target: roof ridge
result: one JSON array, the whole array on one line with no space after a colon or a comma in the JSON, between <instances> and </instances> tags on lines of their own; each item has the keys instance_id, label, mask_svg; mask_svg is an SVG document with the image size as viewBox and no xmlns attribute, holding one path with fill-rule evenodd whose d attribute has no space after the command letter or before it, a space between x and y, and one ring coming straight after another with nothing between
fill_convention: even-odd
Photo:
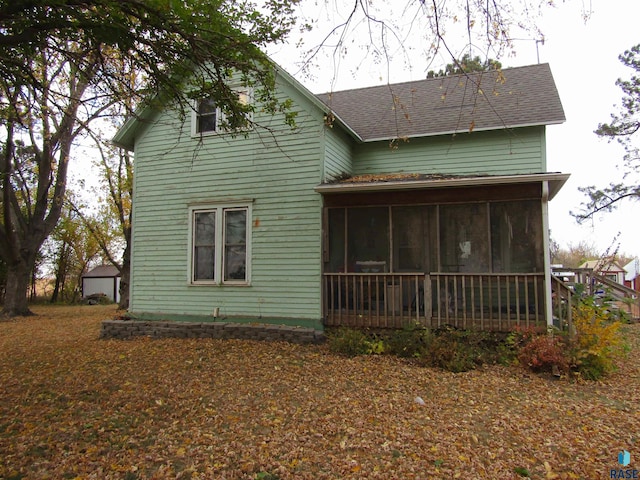
<instances>
[{"instance_id":1,"label":"roof ridge","mask_svg":"<svg viewBox=\"0 0 640 480\"><path fill-rule=\"evenodd\" d=\"M351 92L361 91L384 88L387 87L402 86L432 81L439 81L457 78L466 78L472 76L479 76L497 72L499 71L504 72L522 69L530 69L545 66L550 69L548 61L543 63L495 69L477 72L472 72L434 77L393 83L386 83L378 85L373 85L365 87L361 87L331 91L314 94L318 97L326 96L330 96L333 94L341 94Z\"/></svg>"}]
</instances>

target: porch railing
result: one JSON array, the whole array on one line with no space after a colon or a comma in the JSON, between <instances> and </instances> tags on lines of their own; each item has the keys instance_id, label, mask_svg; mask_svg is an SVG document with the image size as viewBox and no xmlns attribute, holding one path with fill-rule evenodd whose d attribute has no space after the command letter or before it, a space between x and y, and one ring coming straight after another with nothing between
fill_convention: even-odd
<instances>
[{"instance_id":1,"label":"porch railing","mask_svg":"<svg viewBox=\"0 0 640 480\"><path fill-rule=\"evenodd\" d=\"M517 327L546 327L545 303L544 274L537 273L506 274L502 273L431 273L433 313L430 326L452 325L461 328L473 328L483 330L507 331Z\"/></svg>"},{"instance_id":2,"label":"porch railing","mask_svg":"<svg viewBox=\"0 0 640 480\"><path fill-rule=\"evenodd\" d=\"M473 328L485 330L509 330L517 326L530 327L546 327L544 300L544 273L515 274L421 273L326 273L324 277L325 321L328 326L338 326L384 328L399 328L411 322L418 322L432 328L449 325L461 328Z\"/></svg>"},{"instance_id":3,"label":"porch railing","mask_svg":"<svg viewBox=\"0 0 640 480\"><path fill-rule=\"evenodd\" d=\"M614 307L626 312L629 318L636 321L640 320L640 296L638 292L594 271L593 269L583 268L570 269L566 268L553 268L552 270L562 277L566 277L565 284L569 287L577 290L576 286L580 285L582 290L586 295L607 296Z\"/></svg>"},{"instance_id":4,"label":"porch railing","mask_svg":"<svg viewBox=\"0 0 640 480\"><path fill-rule=\"evenodd\" d=\"M329 326L366 327L377 328L399 328L413 321L425 323L425 299L428 292L425 274L417 273L404 274L370 273L324 273L325 323Z\"/></svg>"}]
</instances>

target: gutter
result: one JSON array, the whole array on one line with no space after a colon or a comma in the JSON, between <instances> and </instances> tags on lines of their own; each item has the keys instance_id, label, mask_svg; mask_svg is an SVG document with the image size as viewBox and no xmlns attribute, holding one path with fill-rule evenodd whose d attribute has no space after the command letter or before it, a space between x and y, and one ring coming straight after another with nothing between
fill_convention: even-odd
<instances>
[{"instance_id":1,"label":"gutter","mask_svg":"<svg viewBox=\"0 0 640 480\"><path fill-rule=\"evenodd\" d=\"M373 182L320 184L313 189L317 192L322 194L345 193L353 193L408 190L481 186L543 182L548 190L548 199L551 200L559 191L571 174L555 173L543 173L540 174L504 175L492 176L480 176L425 180L385 181Z\"/></svg>"},{"instance_id":2,"label":"gutter","mask_svg":"<svg viewBox=\"0 0 640 480\"><path fill-rule=\"evenodd\" d=\"M498 127L494 125L494 126L481 127L473 128L473 130L469 130L469 128L444 131L440 132L436 131L422 134L411 134L406 136L410 139L415 139L432 137L437 136L470 134L476 132L496 131ZM565 122L565 119L559 119L557 120L550 120L542 123L538 122L508 125L501 125L499 128L506 130L510 130L533 127L544 127L550 125L559 125ZM362 140L363 143L370 143L396 140L403 136L396 135L394 136L372 138L367 138Z\"/></svg>"}]
</instances>

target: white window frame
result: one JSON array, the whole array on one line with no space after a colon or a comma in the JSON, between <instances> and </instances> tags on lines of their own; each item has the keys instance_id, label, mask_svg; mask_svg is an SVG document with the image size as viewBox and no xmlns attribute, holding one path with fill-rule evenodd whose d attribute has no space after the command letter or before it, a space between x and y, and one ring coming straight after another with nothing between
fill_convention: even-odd
<instances>
[{"instance_id":1,"label":"white window frame","mask_svg":"<svg viewBox=\"0 0 640 480\"><path fill-rule=\"evenodd\" d=\"M192 104L191 121L191 136L195 137L215 135L229 133L229 131L221 128L221 125L225 119L225 116L220 107L216 107L215 113L216 121L214 130L210 130L198 132L199 108L200 99L195 99ZM234 90L238 95L242 103L249 104L253 104L253 90L250 88L238 88ZM248 120L253 122L253 114L251 111L248 115ZM242 99L244 96L244 102Z\"/></svg>"},{"instance_id":2,"label":"white window frame","mask_svg":"<svg viewBox=\"0 0 640 480\"><path fill-rule=\"evenodd\" d=\"M188 283L192 285L225 285L248 286L251 282L251 245L252 209L250 203L226 203L222 204L193 205L189 207L188 264ZM246 225L245 278L240 280L232 279L225 280L225 248L226 244L225 217L225 212L246 210ZM213 279L195 280L195 273L195 221L197 213L206 213L215 211L215 225L214 254L215 262Z\"/></svg>"}]
</instances>

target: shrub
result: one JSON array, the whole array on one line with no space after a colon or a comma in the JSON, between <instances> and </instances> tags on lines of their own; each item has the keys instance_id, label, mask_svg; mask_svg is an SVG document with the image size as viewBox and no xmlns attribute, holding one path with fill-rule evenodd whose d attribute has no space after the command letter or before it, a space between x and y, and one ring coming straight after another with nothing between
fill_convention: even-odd
<instances>
[{"instance_id":1,"label":"shrub","mask_svg":"<svg viewBox=\"0 0 640 480\"><path fill-rule=\"evenodd\" d=\"M572 342L571 347L572 366L586 379L598 379L616 369L616 361L626 353L626 346L620 330L621 324L618 320L612 320L612 314L610 309L597 303L593 297L585 297L573 308L573 324L575 331L575 337Z\"/></svg>"},{"instance_id":2,"label":"shrub","mask_svg":"<svg viewBox=\"0 0 640 480\"><path fill-rule=\"evenodd\" d=\"M445 327L435 331L433 340L427 353L427 363L432 366L456 373L471 370L484 363L494 363L499 359L500 355L498 347L504 340L497 335L486 332L467 330L459 330Z\"/></svg>"},{"instance_id":3,"label":"shrub","mask_svg":"<svg viewBox=\"0 0 640 480\"><path fill-rule=\"evenodd\" d=\"M508 337L518 351L517 357L521 364L536 372L551 372L554 366L561 371L575 370L585 379L595 380L615 370L617 360L625 354L626 346L620 331L621 324L618 320L618 313L611 307L610 302L603 302L595 296L581 296L572 309L573 332L566 335L539 335L532 331L515 331Z\"/></svg>"},{"instance_id":4,"label":"shrub","mask_svg":"<svg viewBox=\"0 0 640 480\"><path fill-rule=\"evenodd\" d=\"M350 357L360 355L376 353L383 353L384 349L384 345L382 341L374 337L374 338L361 330L342 327L329 333L327 337L329 347L331 351Z\"/></svg>"},{"instance_id":5,"label":"shrub","mask_svg":"<svg viewBox=\"0 0 640 480\"><path fill-rule=\"evenodd\" d=\"M428 350L432 341L432 335L428 328L416 323L414 323L404 327L403 329L394 331L386 340L386 351L391 354L406 358L418 358L423 357Z\"/></svg>"},{"instance_id":6,"label":"shrub","mask_svg":"<svg viewBox=\"0 0 640 480\"><path fill-rule=\"evenodd\" d=\"M520 363L535 372L544 372L551 373L555 367L564 372L568 371L569 367L569 363L566 346L561 337L556 335L544 334L530 338L520 347L517 357Z\"/></svg>"}]
</instances>

